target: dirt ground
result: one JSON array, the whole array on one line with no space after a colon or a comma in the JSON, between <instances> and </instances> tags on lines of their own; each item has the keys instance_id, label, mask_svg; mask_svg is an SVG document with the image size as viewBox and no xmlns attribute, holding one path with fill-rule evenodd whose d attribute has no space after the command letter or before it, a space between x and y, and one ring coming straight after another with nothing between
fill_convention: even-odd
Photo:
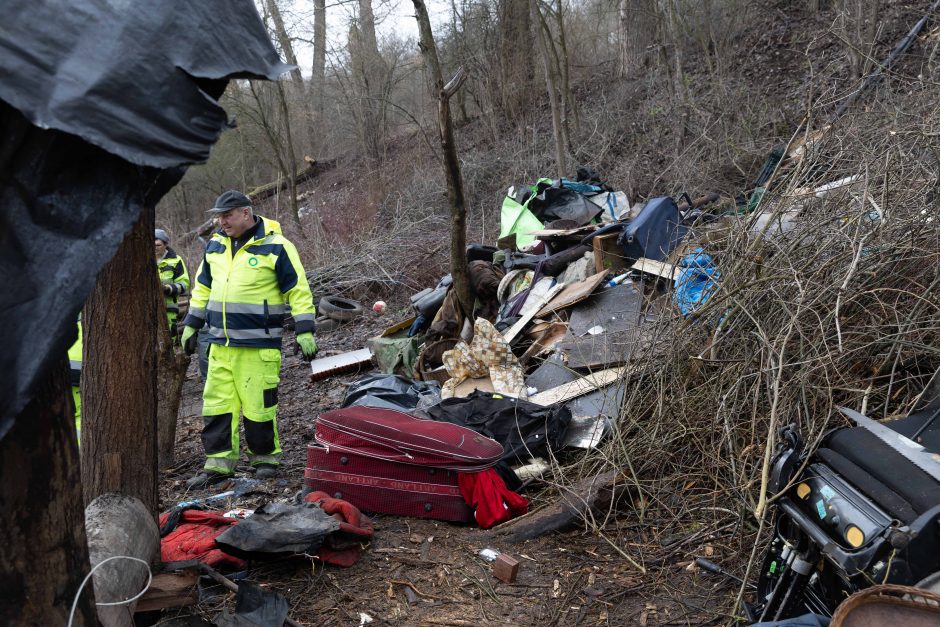
<instances>
[{"instance_id":1,"label":"dirt ground","mask_svg":"<svg viewBox=\"0 0 940 627\"><path fill-rule=\"evenodd\" d=\"M679 543L680 550L652 539L665 537L654 529L641 527L633 516L626 513L605 528L604 538L579 529L503 547L490 533L471 526L375 514L376 535L358 563L349 569L325 566L302 557L250 565L245 575L288 598L291 618L306 625L391 624L402 625L698 625L727 623L726 608L736 589L731 581L687 568L693 556L714 550L704 546L708 538L700 534L695 543ZM281 440L285 453L279 478L267 482L263 493L213 503L212 509L252 508L268 500L288 499L301 489L307 444L313 441L315 420L319 412L340 406L345 388L357 375L338 376L312 384L307 364L292 353L293 337L285 339L278 421ZM188 493L184 481L202 465L200 401L201 384L194 359L185 384L177 438L176 465L161 474L161 497L164 510L179 502L224 491L224 485ZM319 334L321 356L357 349L391 322L393 318L369 316L332 332ZM206 586L199 606L165 612L159 624L203 624L234 605L234 596L217 587ZM518 581L504 585L491 574L490 565L477 555L486 546L506 552L520 560ZM553 499L550 490L529 489L526 494L533 509ZM646 566L645 575L620 555L622 549ZM244 458L237 475L251 477L251 470Z\"/></svg>"}]
</instances>

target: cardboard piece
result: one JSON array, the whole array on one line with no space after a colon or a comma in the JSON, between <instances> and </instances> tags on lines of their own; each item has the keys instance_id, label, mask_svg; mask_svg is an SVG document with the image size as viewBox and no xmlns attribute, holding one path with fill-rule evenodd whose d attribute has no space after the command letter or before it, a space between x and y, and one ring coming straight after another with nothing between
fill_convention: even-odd
<instances>
[{"instance_id":1,"label":"cardboard piece","mask_svg":"<svg viewBox=\"0 0 940 627\"><path fill-rule=\"evenodd\" d=\"M529 323L535 316L538 310L552 299L564 286L563 284L557 284L551 288L527 314L523 316L509 329L505 332L504 337L507 342L511 342Z\"/></svg>"},{"instance_id":2,"label":"cardboard piece","mask_svg":"<svg viewBox=\"0 0 940 627\"><path fill-rule=\"evenodd\" d=\"M675 265L646 258L639 258L630 269L642 273L654 275L673 282L677 273Z\"/></svg>"},{"instance_id":3,"label":"cardboard piece","mask_svg":"<svg viewBox=\"0 0 940 627\"><path fill-rule=\"evenodd\" d=\"M608 273L608 270L603 270L582 281L573 284L567 285L550 301L536 313L536 317L544 317L554 312L576 304L584 300L590 296L604 280Z\"/></svg>"},{"instance_id":4,"label":"cardboard piece","mask_svg":"<svg viewBox=\"0 0 940 627\"><path fill-rule=\"evenodd\" d=\"M484 392L491 393L495 392L493 384L489 377L484 377L480 378L472 378L466 379L455 386L453 398L464 398L468 396L472 393L477 390Z\"/></svg>"}]
</instances>

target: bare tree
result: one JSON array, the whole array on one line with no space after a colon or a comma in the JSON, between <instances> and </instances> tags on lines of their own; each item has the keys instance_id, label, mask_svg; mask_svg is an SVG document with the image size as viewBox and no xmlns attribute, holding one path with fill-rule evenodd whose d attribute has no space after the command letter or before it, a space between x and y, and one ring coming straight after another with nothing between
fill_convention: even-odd
<instances>
[{"instance_id":1,"label":"bare tree","mask_svg":"<svg viewBox=\"0 0 940 627\"><path fill-rule=\"evenodd\" d=\"M499 0L499 70L502 107L506 116L511 119L517 119L528 110L530 102L530 91L534 75L533 61L531 53L533 36L529 0Z\"/></svg>"},{"instance_id":2,"label":"bare tree","mask_svg":"<svg viewBox=\"0 0 940 627\"><path fill-rule=\"evenodd\" d=\"M620 47L620 63L619 71L621 77L632 78L637 76L651 64L652 56L650 49L655 39L657 25L656 0L619 0Z\"/></svg>"},{"instance_id":3,"label":"bare tree","mask_svg":"<svg viewBox=\"0 0 940 627\"><path fill-rule=\"evenodd\" d=\"M563 97L559 95L560 79L549 28L539 7L538 0L530 0L530 5L537 32L536 37L542 61L552 120L555 143L556 163L556 170L559 178L564 177L567 171L566 155L567 141L565 126L562 120Z\"/></svg>"},{"instance_id":4,"label":"bare tree","mask_svg":"<svg viewBox=\"0 0 940 627\"><path fill-rule=\"evenodd\" d=\"M64 353L46 378L40 384L33 399L15 419L13 426L0 440L0 544L0 579L3 589L0 604L0 623L10 625L66 625L72 601L89 566L81 485L79 481L79 458L66 359ZM84 594L78 599L74 625L96 625L92 585L86 585Z\"/></svg>"},{"instance_id":5,"label":"bare tree","mask_svg":"<svg viewBox=\"0 0 940 627\"><path fill-rule=\"evenodd\" d=\"M375 27L375 21L371 0L358 0L359 11L356 21L350 25L348 40L351 72L355 86L355 110L359 137L364 155L374 162L378 160L383 152L386 129L385 117L387 92L389 86L388 67L378 49Z\"/></svg>"},{"instance_id":6,"label":"bare tree","mask_svg":"<svg viewBox=\"0 0 940 627\"><path fill-rule=\"evenodd\" d=\"M124 238L115 255L99 273L95 288L86 302L83 314L83 372L81 382L82 408L82 482L86 503L106 492L118 491L138 498L156 517L158 509L157 475L156 346L157 310L155 306L156 272L153 251L154 209L142 208L140 218Z\"/></svg>"},{"instance_id":7,"label":"bare tree","mask_svg":"<svg viewBox=\"0 0 940 627\"><path fill-rule=\"evenodd\" d=\"M432 85L438 100L438 122L440 141L442 149L442 163L447 184L451 219L451 272L460 305L465 315L470 315L473 310L473 297L467 269L466 254L466 206L463 188L463 182L456 150L449 104L451 98L465 80L466 74L461 70L445 85L428 13L423 0L412 0L415 8L419 31L419 44L432 80Z\"/></svg>"},{"instance_id":8,"label":"bare tree","mask_svg":"<svg viewBox=\"0 0 940 627\"><path fill-rule=\"evenodd\" d=\"M266 7L273 23L273 29L283 54L287 62L295 66L290 73L294 93L301 110L301 128L308 141L311 152L316 150L316 136L313 130L314 128L315 111L312 101L307 96L306 90L301 71L294 52L292 43L276 0L266 0Z\"/></svg>"},{"instance_id":9,"label":"bare tree","mask_svg":"<svg viewBox=\"0 0 940 627\"><path fill-rule=\"evenodd\" d=\"M326 42L326 7L325 0L314 0L314 29L312 74L311 87L313 107L317 122L323 111L323 92L325 88Z\"/></svg>"},{"instance_id":10,"label":"bare tree","mask_svg":"<svg viewBox=\"0 0 940 627\"><path fill-rule=\"evenodd\" d=\"M836 13L835 32L842 41L849 64L849 71L851 79L859 79L870 71L872 64L872 58L871 53L877 37L879 24L878 18L881 4L881 0L836 0L835 5Z\"/></svg>"}]
</instances>

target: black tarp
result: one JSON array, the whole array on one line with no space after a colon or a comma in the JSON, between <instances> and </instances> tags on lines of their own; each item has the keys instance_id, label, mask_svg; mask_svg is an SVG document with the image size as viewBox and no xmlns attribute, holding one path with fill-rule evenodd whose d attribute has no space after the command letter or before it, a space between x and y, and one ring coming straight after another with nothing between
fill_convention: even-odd
<instances>
[{"instance_id":1,"label":"black tarp","mask_svg":"<svg viewBox=\"0 0 940 627\"><path fill-rule=\"evenodd\" d=\"M423 398L425 406L435 405L441 400L439 383L435 381L422 381L414 380L398 375L391 375L383 373L369 373L352 382L347 389L341 407L364 406L391 409L410 413L418 407Z\"/></svg>"},{"instance_id":2,"label":"black tarp","mask_svg":"<svg viewBox=\"0 0 940 627\"><path fill-rule=\"evenodd\" d=\"M0 373L0 437L4 436L37 384L64 355L74 338L76 317L101 268L112 256L144 206L152 207L181 177L187 164L203 161L228 121L217 101L230 78L274 78L290 68L280 62L251 0L166 1L157 3L40 1L10 0L4 3L4 28L0 30L0 257L4 271L3 297L0 301Z\"/></svg>"}]
</instances>

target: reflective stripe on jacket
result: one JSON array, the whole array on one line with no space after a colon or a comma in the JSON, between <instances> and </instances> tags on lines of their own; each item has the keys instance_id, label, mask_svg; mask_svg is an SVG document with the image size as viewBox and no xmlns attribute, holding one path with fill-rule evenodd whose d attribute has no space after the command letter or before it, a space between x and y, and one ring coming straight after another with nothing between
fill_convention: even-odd
<instances>
[{"instance_id":1,"label":"reflective stripe on jacket","mask_svg":"<svg viewBox=\"0 0 940 627\"><path fill-rule=\"evenodd\" d=\"M208 327L211 343L237 347L280 348L283 331L282 324L289 311L294 316L296 333L315 331L313 298L295 246L282 235L279 222L259 217L251 239L232 255L232 240L221 231L216 232L208 243L194 283L185 324L196 328Z\"/></svg>"},{"instance_id":2,"label":"reflective stripe on jacket","mask_svg":"<svg viewBox=\"0 0 940 627\"><path fill-rule=\"evenodd\" d=\"M168 312L178 313L179 309L178 302L178 297L186 293L190 287L190 279L185 265L182 258L171 248L167 248L163 258L157 262L159 276L162 284L169 284L172 288L171 294L165 296L166 308Z\"/></svg>"}]
</instances>

